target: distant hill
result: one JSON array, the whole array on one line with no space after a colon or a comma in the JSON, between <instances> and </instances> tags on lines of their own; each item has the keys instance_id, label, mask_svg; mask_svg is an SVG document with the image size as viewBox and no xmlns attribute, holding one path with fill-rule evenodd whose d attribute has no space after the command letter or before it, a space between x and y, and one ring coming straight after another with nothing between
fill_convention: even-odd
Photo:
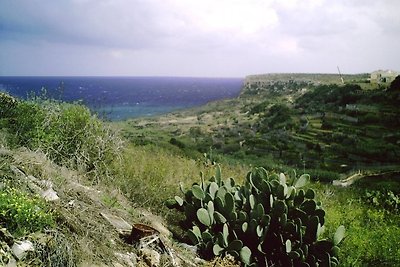
<instances>
[{"instance_id":1,"label":"distant hill","mask_svg":"<svg viewBox=\"0 0 400 267\"><path fill-rule=\"evenodd\" d=\"M368 83L369 74L343 75L344 85L341 81L339 74L293 74L264 74L247 76L239 98L211 103L203 107L154 119L152 123L167 134L166 142L173 137L173 143L191 155L212 152L214 159L242 162L282 170L289 168L307 169L316 174L316 179L329 180L336 178L341 174L362 169L388 170L400 168L400 135L398 134L400 127L398 102L389 95L385 88ZM146 142L153 142L147 127ZM148 126L147 122L143 121L141 123ZM158 124L163 120L162 127Z\"/></svg>"}]
</instances>

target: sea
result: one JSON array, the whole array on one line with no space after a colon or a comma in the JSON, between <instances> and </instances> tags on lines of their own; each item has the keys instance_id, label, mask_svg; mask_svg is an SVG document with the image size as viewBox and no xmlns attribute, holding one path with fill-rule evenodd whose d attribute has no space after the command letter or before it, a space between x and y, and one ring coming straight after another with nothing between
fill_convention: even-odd
<instances>
[{"instance_id":1,"label":"sea","mask_svg":"<svg viewBox=\"0 0 400 267\"><path fill-rule=\"evenodd\" d=\"M25 76L7 77L2 76L0 80L0 91L7 92L12 95L21 98L27 98L33 95L46 97L69 102L80 102L86 105L95 113L104 119L115 121L119 121L133 118L160 115L183 109L200 106L212 101L237 97L242 89L244 78L201 78L179 77L53 77L29 77Z\"/></svg>"}]
</instances>

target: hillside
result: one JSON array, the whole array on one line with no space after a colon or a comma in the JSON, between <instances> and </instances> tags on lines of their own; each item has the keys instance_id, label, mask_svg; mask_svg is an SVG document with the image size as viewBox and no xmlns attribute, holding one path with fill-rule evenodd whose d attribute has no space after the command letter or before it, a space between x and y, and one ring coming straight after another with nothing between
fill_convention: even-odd
<instances>
[{"instance_id":1,"label":"hillside","mask_svg":"<svg viewBox=\"0 0 400 267\"><path fill-rule=\"evenodd\" d=\"M360 251L346 255L346 265L366 266L375 263L389 266L391 261L382 256L373 256L359 239L362 235L367 243L371 244L378 241L370 235L379 235L383 233L374 227L377 217L369 217L373 213L383 211L380 229L390 229L393 222L398 221L400 170L399 153L400 149L399 134L399 88L370 84L368 80L369 74L355 75L344 75L344 85L336 74L273 74L248 77L241 94L238 98L215 102L199 108L158 117L132 120L120 125L123 135L134 144L141 146L157 146L173 151L179 151L189 158L200 159L207 164L222 163L230 165L264 166L267 170L289 173L294 169L299 173L309 173L314 181L323 183L325 187L322 194L328 196L329 211L342 220L350 232L346 249ZM340 189L331 186L332 181L344 181L335 183L345 185L356 182L350 189ZM365 226L361 232L357 222Z\"/></svg>"},{"instance_id":2,"label":"hillside","mask_svg":"<svg viewBox=\"0 0 400 267\"><path fill-rule=\"evenodd\" d=\"M141 119L128 122L125 135L137 144L162 143L167 147L169 143L178 146L189 155L195 157L206 152L216 158L220 157L220 161L237 161L284 171L288 167L315 172L320 180L330 180L339 178L339 174L343 175L360 170L376 172L398 170L400 145L398 131L400 126L397 95L384 89L364 90L367 75L344 75L346 84L337 86L338 75L320 74L272 74L268 75L249 76L246 80L244 88L238 98L210 104L204 107L185 112L167 115L152 119Z\"/></svg>"},{"instance_id":3,"label":"hillside","mask_svg":"<svg viewBox=\"0 0 400 267\"><path fill-rule=\"evenodd\" d=\"M165 206L165 201L175 196L188 197L180 192L180 188L191 188L192 184L217 175L216 170L221 166L223 179L245 185L253 166L263 166L272 178L284 172L290 181L304 173L310 173L312 182L307 188L314 188L316 204L326 212L324 239L332 236L340 224L346 228L346 235L337 253L343 266L394 266L400 264L399 235L399 160L398 111L399 91L395 88L375 88L366 82L367 75L345 75L345 85L337 85L337 75L274 74L249 77L239 98L215 102L198 108L151 118L143 118L115 123L101 122L83 106L39 98L23 101L1 94L0 169L0 218L1 264L15 263L22 266L236 266L230 258L222 258L202 260L185 243L190 243L190 236L181 222L184 215ZM126 243L133 224L138 222L150 226L160 233L150 246L150 254L156 251L161 258L158 265L151 264L142 247ZM11 250L13 245L24 240L32 242L34 249L19 261ZM361 179L348 188L332 186L331 181L357 174L363 171ZM39 196L54 196L55 192L59 199L52 201Z\"/></svg>"},{"instance_id":4,"label":"hillside","mask_svg":"<svg viewBox=\"0 0 400 267\"><path fill-rule=\"evenodd\" d=\"M181 232L177 224L176 213L167 209L164 204L165 200L179 193L179 181L184 186L191 184L201 170L206 176L215 170L195 161L155 147L133 147L119 136L113 125L108 125L89 113L89 109L79 104L65 103L39 96L26 100L17 99L0 92L0 266L7 266L207 266L211 264L235 266L229 259L209 263L199 259L193 249L172 238L171 230ZM142 229L143 225L154 231L152 236L139 240L137 236L132 234L132 229ZM226 174L241 174L245 171L239 167L226 168Z\"/></svg>"}]
</instances>

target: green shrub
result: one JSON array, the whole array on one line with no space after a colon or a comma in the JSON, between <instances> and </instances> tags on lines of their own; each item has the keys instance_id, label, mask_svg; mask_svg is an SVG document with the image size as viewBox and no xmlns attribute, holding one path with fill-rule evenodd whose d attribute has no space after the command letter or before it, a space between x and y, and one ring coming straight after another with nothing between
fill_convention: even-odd
<instances>
[{"instance_id":1,"label":"green shrub","mask_svg":"<svg viewBox=\"0 0 400 267\"><path fill-rule=\"evenodd\" d=\"M318 181L323 182L330 183L334 180L336 180L340 179L340 174L336 172L326 170L316 169L307 169L306 172L311 176L314 181Z\"/></svg>"},{"instance_id":2,"label":"green shrub","mask_svg":"<svg viewBox=\"0 0 400 267\"><path fill-rule=\"evenodd\" d=\"M13 97L8 94L1 92L0 93L0 119L9 117L11 116L14 109L17 104L17 100Z\"/></svg>"},{"instance_id":3,"label":"green shrub","mask_svg":"<svg viewBox=\"0 0 400 267\"><path fill-rule=\"evenodd\" d=\"M267 132L271 129L283 129L281 128L292 129L295 124L293 118L292 119L293 112L287 105L283 104L274 104L268 111L266 114L261 117L262 128L261 131L263 132Z\"/></svg>"},{"instance_id":4,"label":"green shrub","mask_svg":"<svg viewBox=\"0 0 400 267\"><path fill-rule=\"evenodd\" d=\"M185 213L186 218L183 224L188 229L187 235L192 244L197 245L205 258L230 254L246 265L255 266L338 266L338 245L344 237L344 226L339 227L333 239L321 239L325 220L325 212L314 199L316 193L311 188L306 191L301 189L309 180L309 175L303 175L297 179L296 176L289 184L284 174L270 176L264 168L256 168L247 175L244 185L236 185L233 178L222 181L220 168L217 167L216 175L206 182L201 176L201 184L193 184L191 189L187 191L182 190L184 199L178 196L167 202L167 206L177 209Z\"/></svg>"},{"instance_id":5,"label":"green shrub","mask_svg":"<svg viewBox=\"0 0 400 267\"><path fill-rule=\"evenodd\" d=\"M178 140L177 139L173 137L174 138L171 138L169 142L170 142L170 144L174 145L182 149L186 147L186 146L182 141Z\"/></svg>"},{"instance_id":6,"label":"green shrub","mask_svg":"<svg viewBox=\"0 0 400 267\"><path fill-rule=\"evenodd\" d=\"M7 127L14 137L13 144L19 146L24 146L34 150L39 149L45 153L58 164L64 164L71 167L88 171L93 172L96 176L106 170L108 165L119 153L121 146L120 138L109 128L97 118L91 114L88 108L79 104L72 104L49 100L36 99L34 100L22 101L18 102L14 109L13 116L8 120Z\"/></svg>"},{"instance_id":7,"label":"green shrub","mask_svg":"<svg viewBox=\"0 0 400 267\"><path fill-rule=\"evenodd\" d=\"M398 195L394 193L390 190L379 191L377 190L367 190L365 193L365 198L366 202L371 204L379 208L383 208L390 211L397 213L399 212L400 208L400 195Z\"/></svg>"},{"instance_id":8,"label":"green shrub","mask_svg":"<svg viewBox=\"0 0 400 267\"><path fill-rule=\"evenodd\" d=\"M40 231L47 227L52 227L54 224L53 215L48 209L44 201L37 197L33 197L13 189L0 190L0 224L5 224L1 227L7 227L8 230L18 236L37 231Z\"/></svg>"},{"instance_id":9,"label":"green shrub","mask_svg":"<svg viewBox=\"0 0 400 267\"><path fill-rule=\"evenodd\" d=\"M43 109L37 103L25 101L20 101L14 108L13 116L8 120L8 127L15 136L14 142L18 145L29 147L37 147L40 142L40 138L44 135L44 122L46 115Z\"/></svg>"}]
</instances>

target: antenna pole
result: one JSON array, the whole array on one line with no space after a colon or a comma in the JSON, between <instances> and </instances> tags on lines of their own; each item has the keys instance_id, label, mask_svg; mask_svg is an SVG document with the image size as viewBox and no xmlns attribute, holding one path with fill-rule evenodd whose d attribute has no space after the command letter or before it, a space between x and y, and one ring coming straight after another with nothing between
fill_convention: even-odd
<instances>
[{"instance_id":1,"label":"antenna pole","mask_svg":"<svg viewBox=\"0 0 400 267\"><path fill-rule=\"evenodd\" d=\"M344 84L344 80L340 71L339 66L337 66L337 67L340 77L342 84Z\"/></svg>"}]
</instances>

